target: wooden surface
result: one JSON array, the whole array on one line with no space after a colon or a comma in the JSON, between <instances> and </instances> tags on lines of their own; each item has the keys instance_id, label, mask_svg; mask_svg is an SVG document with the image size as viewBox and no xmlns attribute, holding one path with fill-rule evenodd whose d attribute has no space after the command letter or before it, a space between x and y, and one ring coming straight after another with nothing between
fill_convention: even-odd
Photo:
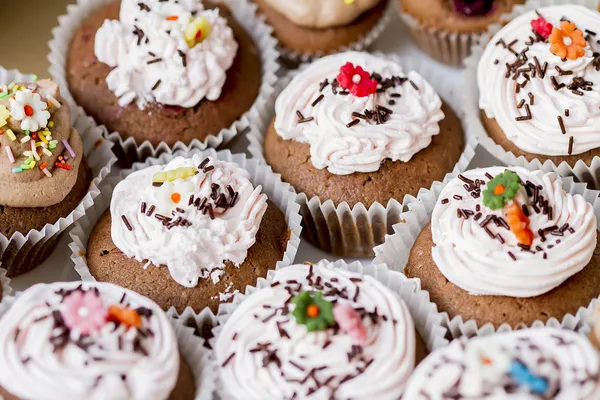
<instances>
[{"instance_id":1,"label":"wooden surface","mask_svg":"<svg viewBox=\"0 0 600 400\"><path fill-rule=\"evenodd\" d=\"M8 69L18 69L25 73L33 73L41 77L47 77L49 64L47 60L48 48L48 42L52 36L51 30L58 24L57 17L66 13L66 5L76 0L0 0L0 13L2 20L0 27L0 65Z\"/></svg>"}]
</instances>

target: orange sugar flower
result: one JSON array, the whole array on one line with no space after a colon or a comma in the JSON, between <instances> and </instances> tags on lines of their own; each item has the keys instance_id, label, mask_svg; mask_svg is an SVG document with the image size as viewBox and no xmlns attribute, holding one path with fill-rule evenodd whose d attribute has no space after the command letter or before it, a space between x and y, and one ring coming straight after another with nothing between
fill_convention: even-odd
<instances>
[{"instance_id":1,"label":"orange sugar flower","mask_svg":"<svg viewBox=\"0 0 600 400\"><path fill-rule=\"evenodd\" d=\"M560 28L554 27L549 38L551 52L562 59L566 59L575 60L584 55L586 44L587 44L582 31L578 29L574 23L567 21L563 21L560 26Z\"/></svg>"}]
</instances>

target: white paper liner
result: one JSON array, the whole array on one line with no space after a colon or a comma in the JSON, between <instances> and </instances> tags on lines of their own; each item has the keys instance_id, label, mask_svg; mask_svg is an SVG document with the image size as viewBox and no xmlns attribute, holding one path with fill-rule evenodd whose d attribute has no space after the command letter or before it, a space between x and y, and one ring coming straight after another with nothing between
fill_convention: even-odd
<instances>
[{"instance_id":1,"label":"white paper liner","mask_svg":"<svg viewBox=\"0 0 600 400\"><path fill-rule=\"evenodd\" d=\"M489 41L502 27L506 23L525 12L553 5L567 4L582 5L598 11L599 0L531 0L522 5L518 5L514 7L512 12L504 15L500 23L491 25L489 29L489 35L481 41L481 44L477 44L472 47L472 54L464 61L466 69L462 74L462 94L460 102L462 106L463 124L469 134L476 137L479 143L493 156L504 164L512 166L520 166L532 170L540 169L546 172L555 171L562 176L574 176L579 181L587 182L594 188L600 188L600 157L594 157L588 166L581 159L572 166L564 161L557 165L549 160L543 161L537 158L529 161L523 156L517 157L514 153L507 151L488 136L487 132L481 120L481 111L478 104L479 94L477 79L477 66L485 48Z\"/></svg>"},{"instance_id":2,"label":"white paper liner","mask_svg":"<svg viewBox=\"0 0 600 400\"><path fill-rule=\"evenodd\" d=\"M397 0L384 0L388 2L383 14L377 23L361 40L342 47L335 51L327 52L330 54L353 50L358 51L366 51L381 35L391 21L394 10L393 3ZM324 52L310 53L303 53L291 50L279 45L278 49L287 67L294 68L300 64L313 61L326 55Z\"/></svg>"},{"instance_id":3,"label":"white paper liner","mask_svg":"<svg viewBox=\"0 0 600 400\"><path fill-rule=\"evenodd\" d=\"M392 226L400 222L399 215L402 210L402 205L398 200L406 201L414 196L407 195L404 199L390 199L386 205L377 202L368 207L361 203L351 206L345 202L341 203L336 207L333 201L315 196L311 198L301 192L298 196L303 219L304 235L308 241L333 254L344 257L373 257L373 247L383 243L386 234L392 233ZM413 58L405 58L395 55L376 52L375 56L392 60L403 66L405 72L415 70L431 84L446 103L454 109L459 100L453 84L447 80L447 76L433 64ZM475 155L477 139L464 128L465 137L465 148L452 172L457 174L466 170ZM253 157L264 160L264 140L266 130L254 130L248 134L249 145L248 150ZM271 111L269 123L275 115L274 106L277 97L294 77L308 67L309 64L303 64L299 69L290 72L277 83L275 94L269 107ZM460 118L460 113L455 111Z\"/></svg>"},{"instance_id":4,"label":"white paper liner","mask_svg":"<svg viewBox=\"0 0 600 400\"><path fill-rule=\"evenodd\" d=\"M10 286L10 279L6 275L7 271L1 267L1 262L0 265L0 284L2 288L2 292L0 295L0 316L9 308L12 303L11 296L12 292L12 288Z\"/></svg>"},{"instance_id":5,"label":"white paper liner","mask_svg":"<svg viewBox=\"0 0 600 400\"><path fill-rule=\"evenodd\" d=\"M212 352L203 345L203 340L194 334L194 329L182 323L182 320L172 319L172 324L176 334L178 342L180 354L185 360L190 367L194 376L196 388L195 400L201 400L212 399L212 395L216 389L216 373L211 356Z\"/></svg>"},{"instance_id":6,"label":"white paper liner","mask_svg":"<svg viewBox=\"0 0 600 400\"><path fill-rule=\"evenodd\" d=\"M93 180L87 193L76 207L67 217L61 218L52 224L48 223L40 230L31 230L24 235L18 231L10 237L0 234L0 261L4 261L4 268L12 270L13 260L20 258L25 260L31 250L40 251L41 246L47 245L43 252L49 254L57 244L48 241L51 240L56 242L59 235L85 214L88 209L94 204L94 200L99 194L98 186L110 172L112 166L117 160L112 150L113 144L104 140L102 136L103 130L95 124L91 118L81 115L75 110L71 108L71 115L74 116L72 125L79 133L83 142L83 148L87 163L92 171ZM13 82L30 82L36 79L35 75L23 74L16 70L6 70L0 66L0 84L7 84ZM6 260L6 254L2 255L10 245L11 260Z\"/></svg>"},{"instance_id":7,"label":"white paper liner","mask_svg":"<svg viewBox=\"0 0 600 400\"><path fill-rule=\"evenodd\" d=\"M284 213L290 234L286 249L282 260L277 262L275 269L291 265L295 258L300 242L301 224L301 217L299 213L299 206L295 200L295 195L289 184L281 182L280 176L273 173L270 167L254 159L248 159L242 154L232 154L229 150L217 151L213 149L202 150L194 149L188 152L178 151L174 153L166 153L157 158L149 158L143 163L135 163L131 169L122 171L119 176L111 177L102 188L102 194L98 199L95 205L85 217L80 220L70 233L72 241L69 245L72 252L71 258L75 265L75 269L83 281L97 281L90 272L85 255L89 237L96 222L109 206L112 193L116 185L130 173L150 166L166 164L177 156L190 157L195 154L199 154L203 157L210 156L223 161L235 162L250 173L252 183L256 185L262 185L262 192Z\"/></svg>"},{"instance_id":8,"label":"white paper liner","mask_svg":"<svg viewBox=\"0 0 600 400\"><path fill-rule=\"evenodd\" d=\"M398 13L409 28L410 33L418 48L426 53L436 60L443 63L454 66L462 66L464 60L471 52L471 47L482 39L486 34L486 32L472 32L468 33L452 32L437 28L423 26L417 19L402 11L401 2L396 0Z\"/></svg>"},{"instance_id":9,"label":"white paper liner","mask_svg":"<svg viewBox=\"0 0 600 400\"><path fill-rule=\"evenodd\" d=\"M399 296L408 307L416 329L430 351L447 346L449 342L446 338L447 329L442 326L443 320L443 314L439 313L435 304L430 301L428 292L421 290L419 280L406 278L403 274L389 270L384 264L363 264L357 261L348 264L343 259L331 263L332 268L357 273L363 276L372 276ZM224 325L240 304L250 295L269 286L273 281L274 270L269 272L266 278L259 278L255 286L247 286L245 293L236 293L231 303L222 303L219 307L217 318L218 323L213 331L214 337L209 341L213 350ZM223 393L222 386L217 373L217 389L219 393ZM320 262L329 262L326 260L321 260ZM216 369L221 368L215 364Z\"/></svg>"},{"instance_id":10,"label":"white paper liner","mask_svg":"<svg viewBox=\"0 0 600 400\"><path fill-rule=\"evenodd\" d=\"M393 227L394 234L387 236L385 243L374 249L376 255L374 263L381 263L396 271L402 272L407 265L411 250L422 229L430 222L432 213L438 198L446 183L454 178L457 174L448 174L443 182L435 182L430 189L422 189L416 199L412 199L404 205L409 209L400 215L402 222ZM489 335L496 332L506 332L514 329L506 322L496 328L491 322L479 327L474 320L464 321L460 315L450 319L447 313L443 312L444 324L448 329L453 338ZM589 324L588 320L598 300L598 298L592 300L587 307L580 307L575 315L567 314L560 320L553 318L548 319L545 323L540 320L536 320L531 324L521 324L515 329L546 326L578 331L583 329ZM562 188L569 193L582 195L593 207L596 218L600 220L600 191L588 189L586 183L576 183L572 177L562 177ZM420 279L414 278L419 281L420 287Z\"/></svg>"},{"instance_id":11,"label":"white paper liner","mask_svg":"<svg viewBox=\"0 0 600 400\"><path fill-rule=\"evenodd\" d=\"M203 345L207 348L210 348L208 341L212 336L212 331L218 323L217 317L210 308L206 307L197 313L190 307L185 308L182 313L178 313L174 307L172 307L166 312L169 316L186 326L194 329L195 335L201 337L203 341Z\"/></svg>"},{"instance_id":12,"label":"white paper liner","mask_svg":"<svg viewBox=\"0 0 600 400\"><path fill-rule=\"evenodd\" d=\"M188 143L178 142L171 147L163 141L156 146L146 140L139 144L133 137L124 137L118 132L105 133L106 138L118 144L125 154L135 161L140 161L148 157L156 157L163 153L171 153L182 150L213 148L223 145L230 141L237 135L244 132L249 125L262 130L268 122L268 110L267 105L272 97L280 65L278 60L280 55L277 49L277 41L272 35L272 28L265 23L263 18L256 16L257 6L248 0L227 0L226 3L236 19L252 37L260 53L262 68L261 84L258 95L250 109L246 112L228 128L222 129L217 135L210 135L203 141L195 139ZM76 104L70 92L66 72L68 53L73 36L85 18L98 8L114 0L77 0L77 4L67 6L67 14L58 18L59 25L52 30L53 38L49 43L50 51L48 58L50 65L49 71L53 79L60 84L63 96L74 108ZM78 107L79 111L85 114L83 109Z\"/></svg>"}]
</instances>

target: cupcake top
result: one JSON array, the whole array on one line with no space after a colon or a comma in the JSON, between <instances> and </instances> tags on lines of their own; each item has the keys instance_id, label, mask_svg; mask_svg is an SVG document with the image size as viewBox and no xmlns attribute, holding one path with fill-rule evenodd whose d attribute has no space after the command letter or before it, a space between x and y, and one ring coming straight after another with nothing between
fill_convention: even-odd
<instances>
[{"instance_id":1,"label":"cupcake top","mask_svg":"<svg viewBox=\"0 0 600 400\"><path fill-rule=\"evenodd\" d=\"M218 99L226 79L226 72L230 68L237 53L238 45L225 18L219 16L219 9L205 9L199 0L166 1L160 0L121 0L120 20L106 20L96 34L95 43L95 54L98 60L114 68L106 78L109 89L119 98L119 105L125 106L135 100L140 109L148 103L157 103L188 108L193 107L205 98L212 101Z\"/></svg>"},{"instance_id":2,"label":"cupcake top","mask_svg":"<svg viewBox=\"0 0 600 400\"><path fill-rule=\"evenodd\" d=\"M516 167L494 167L468 171L450 181L442 191L432 212L431 227L433 242L432 256L441 273L453 284L474 295L495 295L517 297L533 297L548 292L586 267L593 255L597 241L597 221L592 205L585 200L583 196L566 193L562 187L562 180L556 173L532 172Z\"/></svg>"},{"instance_id":3,"label":"cupcake top","mask_svg":"<svg viewBox=\"0 0 600 400\"><path fill-rule=\"evenodd\" d=\"M11 394L23 399L131 399L140 400L168 398L177 381L179 365L179 354L177 340L169 319L155 303L133 292L111 284L74 282L35 285L21 295L0 321L0 386Z\"/></svg>"},{"instance_id":4,"label":"cupcake top","mask_svg":"<svg viewBox=\"0 0 600 400\"><path fill-rule=\"evenodd\" d=\"M110 210L112 218L112 241L126 256L158 266L166 265L175 281L186 287L195 287L199 279L209 277L218 282L226 260L238 266L245 260L249 249L255 242L255 237L267 206L267 197L260 186L255 187L250 180L250 173L235 163L221 161L196 154L191 158L177 157L167 164L154 166L132 173L117 185L113 193Z\"/></svg>"},{"instance_id":5,"label":"cupcake top","mask_svg":"<svg viewBox=\"0 0 600 400\"><path fill-rule=\"evenodd\" d=\"M353 21L365 12L379 4L380 0L305 0L299 1L277 0L264 0L267 4L278 11L295 24L303 27L320 29L346 25Z\"/></svg>"},{"instance_id":6,"label":"cupcake top","mask_svg":"<svg viewBox=\"0 0 600 400\"><path fill-rule=\"evenodd\" d=\"M600 398L600 362L596 351L585 337L573 332L551 328L537 328L474 338L468 341L464 339L455 340L450 345L431 354L417 367L407 386L404 398L413 400L470 399L517 399L594 400Z\"/></svg>"},{"instance_id":7,"label":"cupcake top","mask_svg":"<svg viewBox=\"0 0 600 400\"><path fill-rule=\"evenodd\" d=\"M377 171L385 159L407 162L418 152L430 144L433 136L440 132L439 123L444 117L441 99L430 85L414 70L405 75L402 67L393 61L360 52L346 52L319 59L296 75L276 101L275 129L282 138L309 144L312 163L318 169L327 168L329 172L338 175Z\"/></svg>"},{"instance_id":8,"label":"cupcake top","mask_svg":"<svg viewBox=\"0 0 600 400\"><path fill-rule=\"evenodd\" d=\"M523 151L551 156L578 154L600 147L600 134L597 129L600 124L600 38L595 31L600 24L600 14L596 11L580 6L570 5L559 5L528 12L516 18L499 31L488 44L478 66L479 105L489 118L494 118L507 137Z\"/></svg>"},{"instance_id":9,"label":"cupcake top","mask_svg":"<svg viewBox=\"0 0 600 400\"><path fill-rule=\"evenodd\" d=\"M226 383L225 391L233 398L275 398L279 399L310 398L326 399L331 398L398 399L415 364L415 335L413 322L406 306L398 296L374 278L332 268L331 263L323 261L315 265L294 265L275 271L270 286L259 290L246 298L229 318L218 338L215 349L221 380Z\"/></svg>"},{"instance_id":10,"label":"cupcake top","mask_svg":"<svg viewBox=\"0 0 600 400\"><path fill-rule=\"evenodd\" d=\"M83 144L77 131L71 127L69 106L62 98L57 84L49 80L41 80L33 83L12 83L0 87L0 185L11 190L0 190L0 205L14 207L49 207L62 201L69 193L76 183L80 165L83 158Z\"/></svg>"}]
</instances>

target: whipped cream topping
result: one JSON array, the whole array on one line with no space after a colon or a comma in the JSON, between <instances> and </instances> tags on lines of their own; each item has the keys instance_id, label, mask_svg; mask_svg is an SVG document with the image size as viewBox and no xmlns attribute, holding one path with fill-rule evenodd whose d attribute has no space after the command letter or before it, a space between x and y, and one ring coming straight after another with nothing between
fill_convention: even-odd
<instances>
[{"instance_id":1,"label":"whipped cream topping","mask_svg":"<svg viewBox=\"0 0 600 400\"><path fill-rule=\"evenodd\" d=\"M151 102L188 108L193 107L205 98L211 101L218 99L226 79L226 73L232 64L238 49L238 45L225 18L221 17L217 9L205 9L200 1L122 0L119 20L106 20L96 34L95 45L95 54L98 60L114 68L106 78L108 86L119 99L119 104L124 107L135 100L140 109Z\"/></svg>"},{"instance_id":2,"label":"whipped cream topping","mask_svg":"<svg viewBox=\"0 0 600 400\"><path fill-rule=\"evenodd\" d=\"M336 398L369 399L399 399L415 363L415 329L407 307L398 296L374 278L331 268L329 261L313 265L294 265L276 271L270 286L259 290L246 298L228 319L217 341L215 349L221 379L225 384L225 398L246 399ZM289 300L302 291L321 291L324 299L340 305L348 305L358 312L366 331L366 341L362 344L339 327L318 331L307 332L307 327L298 323L293 315L295 305Z\"/></svg>"},{"instance_id":3,"label":"whipped cream topping","mask_svg":"<svg viewBox=\"0 0 600 400\"><path fill-rule=\"evenodd\" d=\"M567 400L594 400L600 398L600 363L597 352L585 337L573 332L551 328L537 328L474 338L469 341L462 339L453 341L450 345L431 354L418 366L409 381L403 398L414 400L469 399L512 399L527 400L544 399Z\"/></svg>"},{"instance_id":4,"label":"whipped cream topping","mask_svg":"<svg viewBox=\"0 0 600 400\"><path fill-rule=\"evenodd\" d=\"M227 260L238 266L245 260L248 250L255 242L255 237L267 207L267 196L261 193L262 187L253 185L248 172L235 163L219 161L209 157L204 158L197 154L190 158L177 157L167 164L150 167L131 174L116 186L111 202L112 225L111 230L113 243L127 256L159 266L166 265L175 281L186 287L195 287L200 279L209 278L214 269L223 269ZM163 183L155 183L155 174L184 174L176 179L168 179Z\"/></svg>"},{"instance_id":5,"label":"whipped cream topping","mask_svg":"<svg viewBox=\"0 0 600 400\"><path fill-rule=\"evenodd\" d=\"M283 91L276 101L275 129L282 138L309 144L312 164L319 169L327 168L329 172L338 175L345 175L357 172L376 172L384 160L408 162L415 154L429 145L433 135L440 134L439 122L444 118L441 99L430 85L415 71L405 74L401 66L394 62L365 53L355 52L346 52L319 59L298 74ZM357 97L340 87L336 79L341 69L348 62L361 67L379 81L378 92L364 97Z\"/></svg>"},{"instance_id":6,"label":"whipped cream topping","mask_svg":"<svg viewBox=\"0 0 600 400\"><path fill-rule=\"evenodd\" d=\"M22 294L0 321L0 385L11 394L23 399L56 400L106 399L131 400L167 399L177 382L179 366L179 352L175 333L168 318L155 303L135 293L111 284L74 282L35 285ZM139 317L139 327L133 327L103 314L113 308L129 308Z\"/></svg>"},{"instance_id":7,"label":"whipped cream topping","mask_svg":"<svg viewBox=\"0 0 600 400\"><path fill-rule=\"evenodd\" d=\"M515 167L508 168L517 174L523 183L514 199L503 208L492 210L484 205L481 194L485 190L490 179L504 172L504 166L467 171L450 181L442 191L432 213L431 226L433 242L432 256L441 273L452 283L474 295L496 295L516 297L533 297L548 292L583 269L588 263L593 255L597 241L597 220L592 206L580 195L573 195L563 191L561 178L555 173L531 172L523 168ZM519 242L513 228L508 223L507 209L514 203L523 210L529 221L529 228L533 233L533 242L529 247Z\"/></svg>"},{"instance_id":8,"label":"whipped cream topping","mask_svg":"<svg viewBox=\"0 0 600 400\"><path fill-rule=\"evenodd\" d=\"M282 14L288 19L297 25L310 28L327 28L349 24L356 19L363 13L379 4L380 0L354 0L349 4L340 0L306 0L300 1L278 0L266 0L267 4Z\"/></svg>"},{"instance_id":9,"label":"whipped cream topping","mask_svg":"<svg viewBox=\"0 0 600 400\"><path fill-rule=\"evenodd\" d=\"M578 154L600 147L600 76L599 35L600 15L597 11L580 6L567 4L542 8L536 11L556 28L560 28L562 17L574 23L587 39L583 56L575 60L567 59L563 60L550 51L551 45L548 40L539 40L532 30L531 21L539 18L535 11L528 12L512 20L495 35L487 46L479 63L477 76L480 96L479 105L488 117L494 119L508 138L523 151L551 156Z\"/></svg>"}]
</instances>

